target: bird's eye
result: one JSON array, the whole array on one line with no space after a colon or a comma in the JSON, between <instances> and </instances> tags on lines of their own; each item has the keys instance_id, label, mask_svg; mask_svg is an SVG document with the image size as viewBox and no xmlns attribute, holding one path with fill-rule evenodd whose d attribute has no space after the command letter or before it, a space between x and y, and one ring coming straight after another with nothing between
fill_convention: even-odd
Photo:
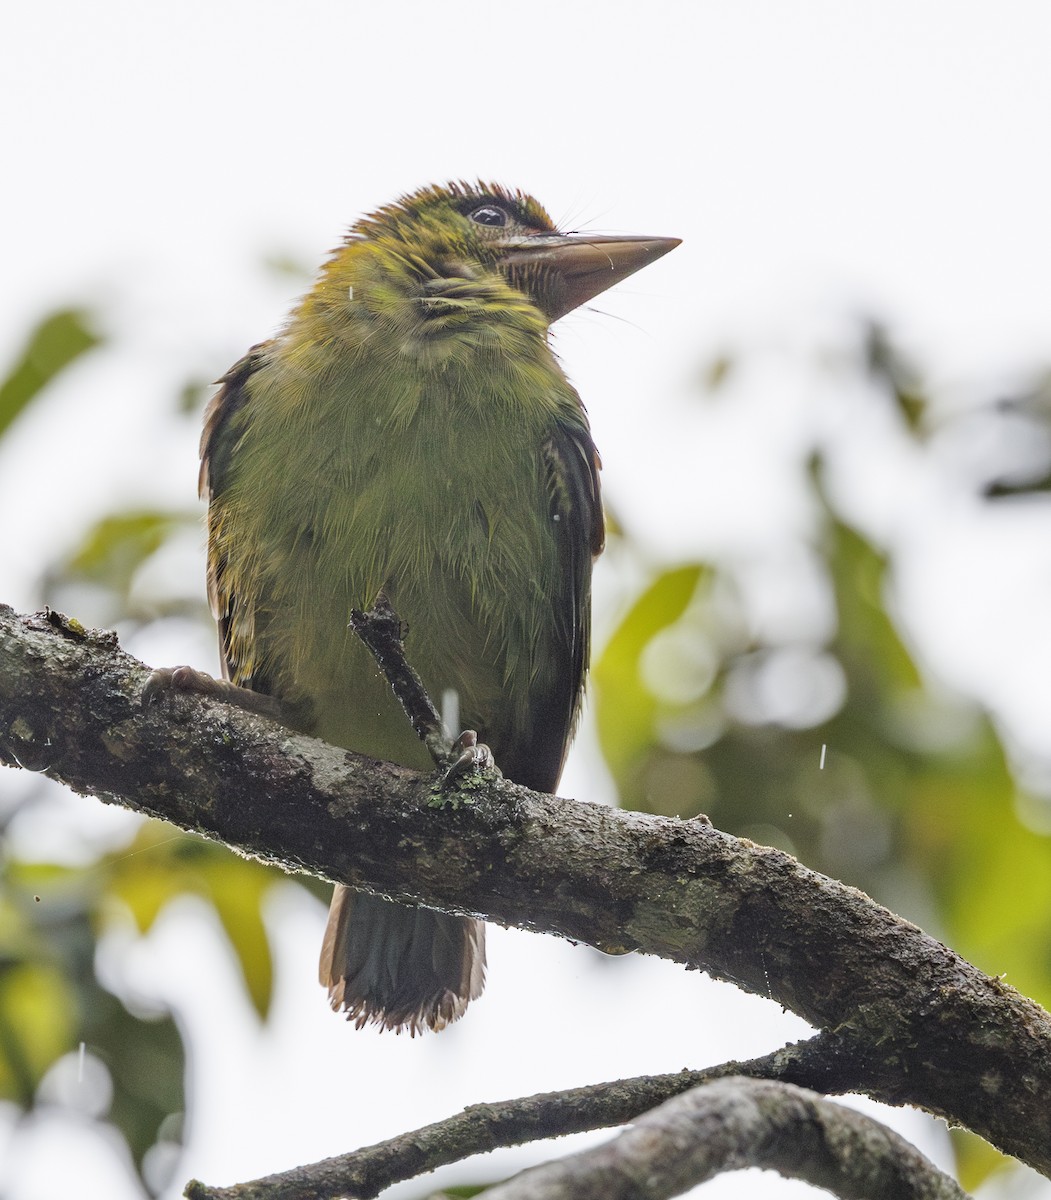
<instances>
[{"instance_id":1,"label":"bird's eye","mask_svg":"<svg viewBox=\"0 0 1051 1200\"><path fill-rule=\"evenodd\" d=\"M479 224L494 227L502 227L507 224L508 216L505 211L493 205L484 205L470 212L469 218Z\"/></svg>"}]
</instances>

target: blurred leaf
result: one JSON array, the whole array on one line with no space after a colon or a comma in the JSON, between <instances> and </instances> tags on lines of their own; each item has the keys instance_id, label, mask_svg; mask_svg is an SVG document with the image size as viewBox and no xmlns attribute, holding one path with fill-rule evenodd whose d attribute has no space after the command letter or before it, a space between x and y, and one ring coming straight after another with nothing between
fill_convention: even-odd
<instances>
[{"instance_id":1,"label":"blurred leaf","mask_svg":"<svg viewBox=\"0 0 1051 1200\"><path fill-rule=\"evenodd\" d=\"M21 878L20 865L5 858L0 879L0 1095L26 1109L32 1104L35 1090L51 1064L75 1045L75 1000L60 953L41 936L41 918L46 912L39 904L34 889ZM44 877L37 874L32 882L39 883Z\"/></svg>"},{"instance_id":2,"label":"blurred leaf","mask_svg":"<svg viewBox=\"0 0 1051 1200\"><path fill-rule=\"evenodd\" d=\"M997 480L985 485L982 491L983 496L993 500L1051 492L1051 472L1022 481L1012 482L1004 480Z\"/></svg>"},{"instance_id":3,"label":"blurred leaf","mask_svg":"<svg viewBox=\"0 0 1051 1200\"><path fill-rule=\"evenodd\" d=\"M264 265L269 272L280 279L290 279L295 282L306 285L314 278L315 268L313 264L301 259L296 253L275 251L266 255L264 259Z\"/></svg>"},{"instance_id":4,"label":"blurred leaf","mask_svg":"<svg viewBox=\"0 0 1051 1200\"><path fill-rule=\"evenodd\" d=\"M661 574L645 591L622 621L594 666L592 675L599 735L611 771L621 779L652 739L660 701L645 685L642 676L642 656L654 637L681 617L708 572L702 565L692 564Z\"/></svg>"},{"instance_id":5,"label":"blurred leaf","mask_svg":"<svg viewBox=\"0 0 1051 1200\"><path fill-rule=\"evenodd\" d=\"M596 716L601 743L623 803L649 811L691 816L703 810L728 831L787 849L815 868L860 886L894 909L915 920L992 974L1005 972L1010 983L1047 1005L1051 998L1051 802L1025 823L1002 744L989 718L974 705L928 685L887 608L889 557L838 516L822 490L820 466L810 470L825 524L819 542L837 616L836 629L826 647L762 645L716 635L722 620L717 608L733 597L710 566L683 567L656 578L629 612L596 665ZM766 674L788 654L788 682L798 693L789 725L767 715L762 702ZM825 661L840 671L842 695L831 695L808 726L804 701L807 665ZM683 671L706 655L715 656L704 692L682 687Z\"/></svg>"},{"instance_id":6,"label":"blurred leaf","mask_svg":"<svg viewBox=\"0 0 1051 1200\"><path fill-rule=\"evenodd\" d=\"M142 1170L145 1157L156 1143L163 1122L184 1108L185 1053L181 1035L170 1013L136 1014L99 983L94 971L100 908L107 891L107 873L95 864L84 868L31 864L9 859L5 866L0 903L4 917L2 949L8 957L0 969L0 1093L29 1112L39 1103L66 1105L81 1115L96 1115L124 1140L137 1170ZM100 1113L83 1113L83 1091L58 1085L42 1097L36 1089L55 1062L81 1045L107 1070L111 1091Z\"/></svg>"},{"instance_id":7,"label":"blurred leaf","mask_svg":"<svg viewBox=\"0 0 1051 1200\"><path fill-rule=\"evenodd\" d=\"M886 327L877 321L870 321L865 328L864 351L865 366L871 378L885 388L894 401L907 429L914 435L924 432L929 400L923 389L919 372L892 340Z\"/></svg>"},{"instance_id":8,"label":"blurred leaf","mask_svg":"<svg viewBox=\"0 0 1051 1200\"><path fill-rule=\"evenodd\" d=\"M71 992L61 972L51 964L6 958L0 961L0 1098L10 1100L23 1109L31 1107L37 1086L52 1063L74 1047Z\"/></svg>"},{"instance_id":9,"label":"blurred leaf","mask_svg":"<svg viewBox=\"0 0 1051 1200\"><path fill-rule=\"evenodd\" d=\"M837 517L824 493L821 462L816 457L810 465L810 474L825 512L824 554L834 592L839 626L832 646L843 660L854 687L863 687L874 699L888 698L890 693L918 689L923 681L886 608L885 594L888 559L858 532Z\"/></svg>"},{"instance_id":10,"label":"blurred leaf","mask_svg":"<svg viewBox=\"0 0 1051 1200\"><path fill-rule=\"evenodd\" d=\"M964 1191L972 1195L995 1174L1010 1169L1014 1160L1007 1158L982 1139L962 1128L951 1128L950 1133L955 1159L955 1174Z\"/></svg>"},{"instance_id":11,"label":"blurred leaf","mask_svg":"<svg viewBox=\"0 0 1051 1200\"><path fill-rule=\"evenodd\" d=\"M195 416L200 412L213 386L212 381L201 378L190 378L185 381L178 391L176 409L181 416Z\"/></svg>"},{"instance_id":12,"label":"blurred leaf","mask_svg":"<svg viewBox=\"0 0 1051 1200\"><path fill-rule=\"evenodd\" d=\"M41 391L65 368L103 341L90 327L90 315L83 311L68 309L58 311L43 319L30 334L20 357L0 385L0 435Z\"/></svg>"},{"instance_id":13,"label":"blurred leaf","mask_svg":"<svg viewBox=\"0 0 1051 1200\"><path fill-rule=\"evenodd\" d=\"M162 1123L171 1129L170 1115L184 1112L185 1052L180 1031L171 1015L145 1016L133 1014L115 997L100 987L94 987L87 996L82 1032L87 1048L107 1066L113 1085L113 1098L108 1115L109 1122L119 1130L127 1143L137 1170L142 1174L144 1157L158 1141Z\"/></svg>"},{"instance_id":14,"label":"blurred leaf","mask_svg":"<svg viewBox=\"0 0 1051 1200\"><path fill-rule=\"evenodd\" d=\"M133 576L145 560L160 548L175 529L183 527L190 521L196 522L199 518L195 514L156 510L141 510L116 513L103 518L87 530L79 545L51 576L60 574L64 581L74 580L100 583L122 594L128 594Z\"/></svg>"},{"instance_id":15,"label":"blurred leaf","mask_svg":"<svg viewBox=\"0 0 1051 1200\"><path fill-rule=\"evenodd\" d=\"M617 541L624 536L624 529L617 509L613 504L604 503L603 507L605 520L606 544L607 551L611 548L611 544Z\"/></svg>"},{"instance_id":16,"label":"blurred leaf","mask_svg":"<svg viewBox=\"0 0 1051 1200\"><path fill-rule=\"evenodd\" d=\"M276 880L288 878L275 869L238 856L220 846L200 838L173 832L172 827L156 820L144 823L130 847L110 859L110 894L127 905L140 932L146 933L166 904L184 894L195 894L213 906L236 956L249 997L262 1020L268 1015L273 989L273 963L262 915L263 896Z\"/></svg>"},{"instance_id":17,"label":"blurred leaf","mask_svg":"<svg viewBox=\"0 0 1051 1200\"><path fill-rule=\"evenodd\" d=\"M737 365L736 355L729 351L722 351L710 359L707 363L702 365L701 380L703 389L709 393L713 393L720 389L734 371Z\"/></svg>"},{"instance_id":18,"label":"blurred leaf","mask_svg":"<svg viewBox=\"0 0 1051 1200\"><path fill-rule=\"evenodd\" d=\"M219 847L184 833L159 820L148 820L143 822L128 845L101 860L95 869L99 876L106 878L106 894L121 901L128 908L140 933L148 933L166 903L188 891L201 894L203 890L199 862L211 853L228 854Z\"/></svg>"},{"instance_id":19,"label":"blurred leaf","mask_svg":"<svg viewBox=\"0 0 1051 1200\"><path fill-rule=\"evenodd\" d=\"M982 717L974 733L957 746L930 757L916 773L906 796L903 851L918 869L926 872L935 890L946 937L955 948L991 975L1004 975L1007 982L1046 1006L1051 1005L1051 838L1020 821L1017 796L1002 747L990 722Z\"/></svg>"},{"instance_id":20,"label":"blurred leaf","mask_svg":"<svg viewBox=\"0 0 1051 1200\"><path fill-rule=\"evenodd\" d=\"M41 597L50 605L74 612L89 604L94 622L108 625L130 621L146 622L174 615L206 622L210 621L204 599L166 593L139 595L135 591L142 569L178 536L191 530L196 537L201 524L199 511L142 509L111 514L98 520L85 531L73 549L47 569L40 582Z\"/></svg>"},{"instance_id":21,"label":"blurred leaf","mask_svg":"<svg viewBox=\"0 0 1051 1200\"><path fill-rule=\"evenodd\" d=\"M262 915L263 894L282 873L236 856L221 846L176 831L160 821L144 821L129 844L84 867L59 867L8 860L0 884L0 1095L29 1111L40 1101L36 1090L53 1064L81 1044L109 1073L113 1096L100 1118L120 1133L145 1184L156 1191L164 1183L153 1177L181 1143L181 1115L184 1109L185 1050L180 1030L171 1013L134 1010L100 985L94 971L97 939L119 910L130 912L140 932L148 932L167 903L190 892L213 906L236 955L250 999L262 1018L267 1015L273 992L273 967ZM47 1097L47 1103L64 1103L62 1092ZM75 1106L83 1092L78 1088L68 1101ZM163 1143L165 1155L151 1153Z\"/></svg>"},{"instance_id":22,"label":"blurred leaf","mask_svg":"<svg viewBox=\"0 0 1051 1200\"><path fill-rule=\"evenodd\" d=\"M248 994L260 1018L266 1020L273 996L273 967L270 946L262 916L263 896L281 875L275 870L236 856L231 856L221 860L217 857L210 862L204 872L209 898L214 906L239 963Z\"/></svg>"}]
</instances>

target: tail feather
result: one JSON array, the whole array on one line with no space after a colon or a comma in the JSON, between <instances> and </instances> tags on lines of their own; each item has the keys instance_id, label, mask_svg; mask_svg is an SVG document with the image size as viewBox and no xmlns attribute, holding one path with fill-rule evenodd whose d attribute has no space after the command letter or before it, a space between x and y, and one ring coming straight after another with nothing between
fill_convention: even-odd
<instances>
[{"instance_id":1,"label":"tail feather","mask_svg":"<svg viewBox=\"0 0 1051 1200\"><path fill-rule=\"evenodd\" d=\"M396 1032L407 1030L412 1036L426 1028L438 1031L462 1016L470 1000L477 998L483 990L485 969L484 922L469 918L454 916L431 909L403 905L338 885L334 891L320 957L319 976L335 1011L343 1010L358 1029L370 1022Z\"/></svg>"}]
</instances>

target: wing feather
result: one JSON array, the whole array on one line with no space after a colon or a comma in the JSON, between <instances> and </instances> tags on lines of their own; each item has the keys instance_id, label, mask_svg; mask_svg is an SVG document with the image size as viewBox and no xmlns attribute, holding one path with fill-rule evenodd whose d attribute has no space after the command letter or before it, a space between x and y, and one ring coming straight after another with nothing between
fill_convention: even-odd
<instances>
[{"instance_id":1,"label":"wing feather","mask_svg":"<svg viewBox=\"0 0 1051 1200\"><path fill-rule=\"evenodd\" d=\"M556 581L552 607L556 625L554 682L547 695L540 698L531 745L523 753L521 762L501 764L510 778L543 791L555 790L582 701L590 650L592 563L604 546L604 526L599 483L600 459L584 420L558 423L543 448L548 480L552 524L558 544L559 577Z\"/></svg>"},{"instance_id":2,"label":"wing feather","mask_svg":"<svg viewBox=\"0 0 1051 1200\"><path fill-rule=\"evenodd\" d=\"M221 386L207 406L200 446L201 464L199 479L199 494L208 504L207 524L208 534L207 586L210 605L218 625L223 677L255 691L270 693L266 679L238 664L232 652L232 634L236 623L252 620L251 614L243 611L231 583L225 558L218 549L216 531L222 511L223 494L239 434L234 428L233 418L250 402L249 381L265 360L271 343L265 342L254 346L217 381Z\"/></svg>"}]
</instances>

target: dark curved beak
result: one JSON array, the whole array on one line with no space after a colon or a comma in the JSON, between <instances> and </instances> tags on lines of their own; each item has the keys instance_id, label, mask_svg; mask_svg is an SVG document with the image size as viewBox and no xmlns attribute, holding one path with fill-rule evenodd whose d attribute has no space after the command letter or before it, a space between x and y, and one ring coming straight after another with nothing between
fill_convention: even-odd
<instances>
[{"instance_id":1,"label":"dark curved beak","mask_svg":"<svg viewBox=\"0 0 1051 1200\"><path fill-rule=\"evenodd\" d=\"M677 238L629 236L538 234L504 242L500 262L513 284L528 294L534 302L553 322L669 252L682 242Z\"/></svg>"}]
</instances>

